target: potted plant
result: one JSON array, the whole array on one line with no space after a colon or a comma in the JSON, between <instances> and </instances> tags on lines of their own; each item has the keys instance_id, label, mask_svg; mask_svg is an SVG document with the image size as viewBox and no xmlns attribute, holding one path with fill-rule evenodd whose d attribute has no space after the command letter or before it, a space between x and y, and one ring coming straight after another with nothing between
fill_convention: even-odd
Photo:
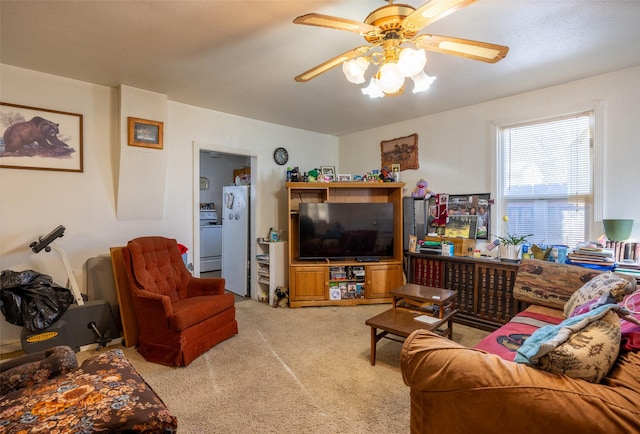
<instances>
[{"instance_id":1,"label":"potted plant","mask_svg":"<svg viewBox=\"0 0 640 434\"><path fill-rule=\"evenodd\" d=\"M506 227L506 236L502 237L497 235L497 237L500 242L499 253L500 258L515 261L519 260L521 255L522 245L529 237L533 236L533 234L529 234L520 236L509 233L508 226L508 222L509 218L506 215L502 217Z\"/></svg>"}]
</instances>

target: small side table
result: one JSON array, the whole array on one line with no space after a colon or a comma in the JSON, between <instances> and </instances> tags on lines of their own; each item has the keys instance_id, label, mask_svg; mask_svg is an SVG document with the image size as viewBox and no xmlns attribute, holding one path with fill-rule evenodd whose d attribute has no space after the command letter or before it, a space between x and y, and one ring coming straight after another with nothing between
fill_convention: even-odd
<instances>
[{"instance_id":1,"label":"small side table","mask_svg":"<svg viewBox=\"0 0 640 434\"><path fill-rule=\"evenodd\" d=\"M458 291L454 291L414 284L406 284L389 292L393 297L393 307L386 311L367 320L365 324L371 327L371 365L375 365L377 342L383 338L402 342L414 331L420 329L428 330L451 339L452 337L453 318L457 312L455 304ZM423 315L427 317L428 323L415 319ZM446 323L446 329L439 328ZM380 329L380 334L376 331Z\"/></svg>"}]
</instances>

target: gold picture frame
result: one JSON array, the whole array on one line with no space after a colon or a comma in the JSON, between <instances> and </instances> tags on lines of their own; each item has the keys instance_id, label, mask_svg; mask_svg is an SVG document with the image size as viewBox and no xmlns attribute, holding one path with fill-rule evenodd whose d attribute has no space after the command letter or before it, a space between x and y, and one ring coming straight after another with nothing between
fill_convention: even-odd
<instances>
[{"instance_id":1,"label":"gold picture frame","mask_svg":"<svg viewBox=\"0 0 640 434\"><path fill-rule=\"evenodd\" d=\"M163 150L163 122L130 117L128 117L128 145L133 146L150 148Z\"/></svg>"},{"instance_id":2,"label":"gold picture frame","mask_svg":"<svg viewBox=\"0 0 640 434\"><path fill-rule=\"evenodd\" d=\"M27 169L73 172L83 172L83 115L79 114L0 102L0 164L0 168Z\"/></svg>"},{"instance_id":3,"label":"gold picture frame","mask_svg":"<svg viewBox=\"0 0 640 434\"><path fill-rule=\"evenodd\" d=\"M391 169L395 164L399 164L399 170L414 169L419 169L418 150L418 133L413 134L405 137L401 137L381 142L381 168Z\"/></svg>"}]
</instances>

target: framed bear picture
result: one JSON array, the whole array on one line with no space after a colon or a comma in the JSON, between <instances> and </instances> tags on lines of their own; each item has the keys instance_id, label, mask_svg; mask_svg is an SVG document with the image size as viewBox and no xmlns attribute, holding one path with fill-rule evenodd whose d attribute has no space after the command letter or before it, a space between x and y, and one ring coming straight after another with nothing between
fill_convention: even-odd
<instances>
[{"instance_id":1,"label":"framed bear picture","mask_svg":"<svg viewBox=\"0 0 640 434\"><path fill-rule=\"evenodd\" d=\"M72 113L0 102L0 168L47 170L75 172L83 172L83 115Z\"/></svg>"}]
</instances>

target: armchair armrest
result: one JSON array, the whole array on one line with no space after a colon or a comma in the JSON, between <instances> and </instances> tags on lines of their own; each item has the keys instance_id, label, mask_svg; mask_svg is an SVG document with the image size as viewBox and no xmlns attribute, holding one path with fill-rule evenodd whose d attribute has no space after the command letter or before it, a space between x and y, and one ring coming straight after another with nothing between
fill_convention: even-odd
<instances>
[{"instance_id":1,"label":"armchair armrest","mask_svg":"<svg viewBox=\"0 0 640 434\"><path fill-rule=\"evenodd\" d=\"M144 322L144 318L167 318L173 314L173 307L169 296L158 294L144 290L138 289L131 295L136 306L136 314L138 317L139 328L142 328L142 322Z\"/></svg>"},{"instance_id":2,"label":"armchair armrest","mask_svg":"<svg viewBox=\"0 0 640 434\"><path fill-rule=\"evenodd\" d=\"M223 295L225 292L225 284L226 282L224 278L198 278L192 277L189 281L187 287L187 297L203 296L208 295Z\"/></svg>"}]
</instances>

